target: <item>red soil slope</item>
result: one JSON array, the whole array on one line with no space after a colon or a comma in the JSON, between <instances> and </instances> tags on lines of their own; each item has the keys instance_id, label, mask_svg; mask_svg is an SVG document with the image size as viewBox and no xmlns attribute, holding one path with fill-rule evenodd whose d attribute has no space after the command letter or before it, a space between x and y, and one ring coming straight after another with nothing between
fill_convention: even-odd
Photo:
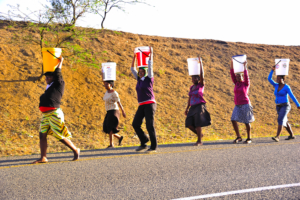
<instances>
[{"instance_id":1,"label":"red soil slope","mask_svg":"<svg viewBox=\"0 0 300 200\"><path fill-rule=\"evenodd\" d=\"M130 71L134 47L150 45L154 50L155 93L158 106L156 117L156 126L159 143L188 141L195 140L195 136L184 127L185 116L184 111L186 107L191 79L188 75L186 58L200 55L203 59L206 83L205 94L208 109L212 117L212 126L204 128L204 139L217 139L234 138L234 132L230 121L231 113L234 107L233 94L234 85L231 80L229 72L231 56L239 54L247 54L251 85L249 93L251 102L254 108L256 121L252 124L254 137L274 135L276 130L276 113L272 86L268 83L267 78L275 58L291 58L290 73L286 81L291 87L295 95L300 101L300 87L298 87L300 76L299 64L300 47L294 46L277 46L227 42L211 40L198 40L139 35L121 32L103 31L95 37L89 38L85 41L72 41L103 56L98 58L99 64L109 60L117 62L117 74L116 89L120 95L121 101L127 113L127 119L121 118L121 127L125 128L121 134L125 136L124 145L138 145L138 140L134 137L134 131L131 125L135 112L138 106L135 88L136 81ZM18 29L0 25L0 126L0 155L9 155L39 153L39 146L38 131L41 114L38 108L39 97L45 89L46 85L44 78L40 81L33 82L34 77L40 76L42 59L38 45L16 42L11 42L13 34L18 33ZM102 148L108 144L108 139L102 131L102 124L105 114L104 103L102 99L105 92L100 76L100 70L82 65L73 64L66 58L63 69L66 86L61 106L65 114L66 123L72 132L74 143L83 149ZM299 112L293 102L289 118L295 132L299 133ZM53 139L49 139L49 152L67 150ZM244 125L239 127L245 135Z\"/></svg>"}]
</instances>

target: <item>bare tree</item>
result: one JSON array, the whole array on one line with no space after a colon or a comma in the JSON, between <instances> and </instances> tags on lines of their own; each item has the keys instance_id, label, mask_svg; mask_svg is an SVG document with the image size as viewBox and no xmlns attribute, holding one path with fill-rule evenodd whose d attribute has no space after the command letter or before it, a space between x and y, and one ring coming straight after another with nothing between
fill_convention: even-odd
<instances>
[{"instance_id":1,"label":"bare tree","mask_svg":"<svg viewBox=\"0 0 300 200\"><path fill-rule=\"evenodd\" d=\"M0 13L0 19L9 21L11 26L19 27L22 31L15 32L12 38L12 42L21 42L34 43L40 45L40 51L44 47L57 47L64 48L65 53L65 57L69 57L72 63L82 63L97 67L95 59L89 50L83 48L78 44L71 41L76 40L82 40L86 37L94 35L98 32L94 30L88 30L77 28L75 26L78 20L83 17L87 12L92 12L91 1L89 0L48 0L49 5L43 5L42 9L34 11L27 10L25 11L21 10L19 5L15 6L10 6L10 10L6 13ZM43 65L42 67L42 75L38 78L41 78L43 74Z\"/></svg>"},{"instance_id":2,"label":"bare tree","mask_svg":"<svg viewBox=\"0 0 300 200\"><path fill-rule=\"evenodd\" d=\"M16 6L8 5L11 8L5 13L0 13L0 19L9 21L11 27L17 27L21 29L21 31L16 33L12 36L12 41L17 42L31 42L39 45L41 50L47 42L45 39L45 33L49 28L50 24L53 22L54 16L45 9L35 10L37 11L32 11L28 9L26 11L22 11L18 3ZM38 32L40 37L37 37L32 34L24 33L27 29L30 33L34 33ZM40 78L42 77L43 73L43 66L42 71ZM42 50L41 53L42 55Z\"/></svg>"},{"instance_id":3,"label":"bare tree","mask_svg":"<svg viewBox=\"0 0 300 200\"><path fill-rule=\"evenodd\" d=\"M94 0L93 9L94 12L100 16L101 16L102 20L101 25L102 30L104 27L104 21L106 20L107 16L108 13L114 8L118 9L124 12L125 12L125 5L134 5L140 3L148 5L145 1L146 0Z\"/></svg>"},{"instance_id":4,"label":"bare tree","mask_svg":"<svg viewBox=\"0 0 300 200\"><path fill-rule=\"evenodd\" d=\"M0 13L0 19L8 20L11 24L11 26L18 26L22 30L19 32L15 32L12 41L15 42L21 42L34 43L39 44L41 51L43 47L57 47L64 48L64 56L69 58L71 63L82 63L89 66L98 67L99 62L97 59L98 55L93 54L91 50L82 48L76 40L84 40L85 38L94 36L99 31L88 29L77 28L76 25L79 20L89 13L95 13L102 17L101 28L105 27L103 25L108 13L114 8L125 11L125 4L134 5L138 3L146 4L144 0L47 0L48 4L43 5L42 9L34 11L27 10L25 11L21 10L19 5L15 6L10 6L11 9L6 13ZM43 73L43 66L42 68L42 75Z\"/></svg>"},{"instance_id":5,"label":"bare tree","mask_svg":"<svg viewBox=\"0 0 300 200\"><path fill-rule=\"evenodd\" d=\"M63 24L69 26L75 26L76 23L78 19L84 17L85 14L92 12L92 7L94 0L48 0L51 6L47 6L47 9L51 11L55 17L55 22Z\"/></svg>"}]
</instances>

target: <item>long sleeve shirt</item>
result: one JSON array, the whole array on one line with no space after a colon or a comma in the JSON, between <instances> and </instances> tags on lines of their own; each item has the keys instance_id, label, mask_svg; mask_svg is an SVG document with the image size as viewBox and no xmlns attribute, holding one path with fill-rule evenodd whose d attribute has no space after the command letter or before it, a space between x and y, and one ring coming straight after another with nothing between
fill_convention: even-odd
<instances>
[{"instance_id":1,"label":"long sleeve shirt","mask_svg":"<svg viewBox=\"0 0 300 200\"><path fill-rule=\"evenodd\" d=\"M56 68L56 69L53 73L53 81L50 87L47 88L44 93L40 97L40 102L39 107L52 107L59 108L61 103L61 99L64 93L65 82L64 82L60 68Z\"/></svg>"},{"instance_id":2,"label":"long sleeve shirt","mask_svg":"<svg viewBox=\"0 0 300 200\"><path fill-rule=\"evenodd\" d=\"M286 84L285 83L284 87L279 91L278 92L279 84L274 81L273 82L272 76L274 71L272 69L268 77L268 81L273 85L275 89L274 94L276 98L275 97L275 102L276 104L289 103L288 96L289 95L290 97L295 103L297 107L300 107L300 105L299 103L292 92L291 87Z\"/></svg>"},{"instance_id":3,"label":"long sleeve shirt","mask_svg":"<svg viewBox=\"0 0 300 200\"><path fill-rule=\"evenodd\" d=\"M140 105L146 102L151 101L152 103L155 102L155 98L153 89L154 79L153 67L153 63L150 59L148 62L148 74L143 80L137 75L137 71L136 69L132 67L131 70L134 76L137 80L136 91L137 91L138 101Z\"/></svg>"},{"instance_id":4,"label":"long sleeve shirt","mask_svg":"<svg viewBox=\"0 0 300 200\"><path fill-rule=\"evenodd\" d=\"M235 85L234 92L234 99L235 105L240 105L249 104L250 102L250 100L248 94L249 89L250 85L250 80L248 75L248 71L246 70L244 70L244 81L238 82L236 79L236 75L235 77L234 70L232 69L230 69L230 72L232 80Z\"/></svg>"}]
</instances>

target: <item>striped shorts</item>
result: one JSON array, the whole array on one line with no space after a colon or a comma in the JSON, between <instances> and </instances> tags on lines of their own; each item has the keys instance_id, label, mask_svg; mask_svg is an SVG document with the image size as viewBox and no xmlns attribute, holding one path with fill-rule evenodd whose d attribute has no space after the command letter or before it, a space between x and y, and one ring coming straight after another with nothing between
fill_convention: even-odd
<instances>
[{"instance_id":1,"label":"striped shorts","mask_svg":"<svg viewBox=\"0 0 300 200\"><path fill-rule=\"evenodd\" d=\"M71 133L70 133L65 125L64 120L64 115L61 109L60 108L48 113L43 113L43 114L40 126L40 132L44 134L51 135L58 139L59 140L61 140L65 138L69 138L68 139L72 137Z\"/></svg>"}]
</instances>

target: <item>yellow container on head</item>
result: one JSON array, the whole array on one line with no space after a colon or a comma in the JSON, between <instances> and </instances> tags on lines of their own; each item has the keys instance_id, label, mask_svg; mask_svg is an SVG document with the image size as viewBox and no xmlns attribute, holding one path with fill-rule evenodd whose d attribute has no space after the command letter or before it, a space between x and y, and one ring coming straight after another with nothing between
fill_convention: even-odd
<instances>
[{"instance_id":1,"label":"yellow container on head","mask_svg":"<svg viewBox=\"0 0 300 200\"><path fill-rule=\"evenodd\" d=\"M58 59L61 55L62 49L60 48L42 48L43 60L43 69L44 73L49 72L54 72L56 68L60 62L60 60Z\"/></svg>"}]
</instances>

